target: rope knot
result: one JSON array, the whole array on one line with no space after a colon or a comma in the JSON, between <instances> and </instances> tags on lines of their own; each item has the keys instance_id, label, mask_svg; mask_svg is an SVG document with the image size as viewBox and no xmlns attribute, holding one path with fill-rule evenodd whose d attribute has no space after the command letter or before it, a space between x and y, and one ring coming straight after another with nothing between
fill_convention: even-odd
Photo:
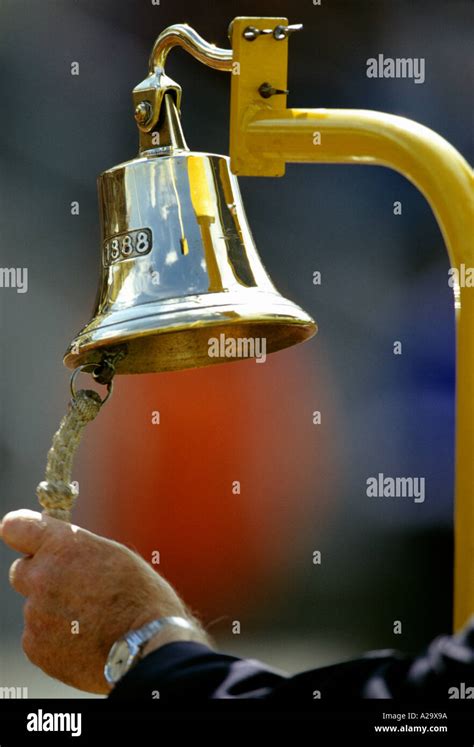
<instances>
[{"instance_id":1,"label":"rope knot","mask_svg":"<svg viewBox=\"0 0 474 747\"><path fill-rule=\"evenodd\" d=\"M77 418L80 422L85 424L93 420L97 415L102 405L102 401L99 394L93 390L79 390L71 401L70 406L77 412Z\"/></svg>"},{"instance_id":2,"label":"rope knot","mask_svg":"<svg viewBox=\"0 0 474 747\"><path fill-rule=\"evenodd\" d=\"M69 515L78 496L79 492L78 487L72 483L68 483L60 480L56 481L43 480L38 484L36 491L40 503L48 515L63 519Z\"/></svg>"}]
</instances>

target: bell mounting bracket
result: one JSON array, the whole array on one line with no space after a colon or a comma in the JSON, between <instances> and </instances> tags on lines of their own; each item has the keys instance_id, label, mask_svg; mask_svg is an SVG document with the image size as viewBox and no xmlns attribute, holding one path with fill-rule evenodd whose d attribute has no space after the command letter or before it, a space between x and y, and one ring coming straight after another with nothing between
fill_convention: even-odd
<instances>
[{"instance_id":1,"label":"bell mounting bracket","mask_svg":"<svg viewBox=\"0 0 474 747\"><path fill-rule=\"evenodd\" d=\"M156 40L149 61L149 73L146 79L137 85L133 91L134 114L140 133L140 149L144 150L154 146L151 142L151 135L158 127L164 100L165 94L171 94L177 109L179 113L181 108L182 89L177 83L167 76L164 69L167 56L173 47L179 46L187 51L197 59L209 66L219 70L230 71L232 64L232 50L222 49L207 42L192 28L186 24L176 24L165 29Z\"/></svg>"},{"instance_id":2,"label":"bell mounting bracket","mask_svg":"<svg viewBox=\"0 0 474 747\"><path fill-rule=\"evenodd\" d=\"M149 75L133 89L134 114L140 133L140 150L144 151L153 147L151 135L158 129L166 93L170 93L179 113L181 109L182 88L165 74L165 65L168 54L173 47L179 46L201 62L214 69L240 75L240 66L235 57L235 49L220 48L202 38L193 28L186 24L176 24L167 28L157 37L149 59ZM279 17L264 19L271 28L261 28L261 19L243 18L238 17L230 24L228 34L231 41L237 27L243 42L256 41L258 47L261 43L261 38L268 35L272 41L286 42L290 34L301 29L303 24L288 25L288 19ZM260 88L256 86L256 95L264 99L277 94L287 94L286 85L280 85L281 80L268 82L262 78ZM286 49L280 66L286 70ZM251 25L248 21L255 21L255 25Z\"/></svg>"}]
</instances>

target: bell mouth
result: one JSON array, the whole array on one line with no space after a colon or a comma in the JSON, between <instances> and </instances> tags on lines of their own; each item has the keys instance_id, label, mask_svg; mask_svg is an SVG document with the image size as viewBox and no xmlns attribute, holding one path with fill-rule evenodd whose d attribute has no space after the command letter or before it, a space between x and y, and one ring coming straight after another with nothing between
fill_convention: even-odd
<instances>
[{"instance_id":1,"label":"bell mouth","mask_svg":"<svg viewBox=\"0 0 474 747\"><path fill-rule=\"evenodd\" d=\"M307 340L317 332L317 326L313 319L297 305L276 293L249 290L244 293L212 293L151 303L98 316L78 334L65 354L64 362L70 369L88 363L100 363L104 354L112 348L122 346L126 354L116 365L116 374L164 372L206 366L252 358L263 361L266 355Z\"/></svg>"}]
</instances>

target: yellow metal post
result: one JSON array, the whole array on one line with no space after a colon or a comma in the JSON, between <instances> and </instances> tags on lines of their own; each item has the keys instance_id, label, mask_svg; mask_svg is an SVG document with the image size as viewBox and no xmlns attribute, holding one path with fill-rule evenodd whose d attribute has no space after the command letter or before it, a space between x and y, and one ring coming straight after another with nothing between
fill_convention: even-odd
<instances>
[{"instance_id":1,"label":"yellow metal post","mask_svg":"<svg viewBox=\"0 0 474 747\"><path fill-rule=\"evenodd\" d=\"M287 109L285 93L264 99L258 91L262 83L268 83L276 89L286 90L287 39L278 40L269 33L248 41L243 32L250 25L260 30L288 23L286 18L236 18L232 26L233 69L231 95L231 123L230 144L231 166L235 174L249 176L282 176L288 162L363 164L387 166L401 173L419 189L428 201L442 231L451 265L459 269L463 265L474 268L474 174L468 163L448 142L431 130L414 121L386 113L360 110ZM455 581L454 628L461 628L474 611L474 288L454 287L457 328L456 457L455 495Z\"/></svg>"}]
</instances>

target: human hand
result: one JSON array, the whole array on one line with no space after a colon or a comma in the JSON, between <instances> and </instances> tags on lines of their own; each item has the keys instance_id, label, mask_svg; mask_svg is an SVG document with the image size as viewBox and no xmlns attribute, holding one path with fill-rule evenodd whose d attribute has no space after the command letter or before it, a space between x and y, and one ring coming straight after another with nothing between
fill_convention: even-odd
<instances>
[{"instance_id":1,"label":"human hand","mask_svg":"<svg viewBox=\"0 0 474 747\"><path fill-rule=\"evenodd\" d=\"M9 547L27 555L14 561L10 569L10 582L14 589L26 597L22 646L29 659L49 675L71 686L94 693L109 693L110 687L102 673L112 643L130 630L138 628L154 619L166 616L180 616L192 622L196 629L195 633L172 627L146 646L146 654L158 645L175 640L196 640L209 644L208 636L169 583L148 565L140 556L121 544L94 534L84 529L29 510L20 510L7 513L0 526L0 536Z\"/></svg>"}]
</instances>

